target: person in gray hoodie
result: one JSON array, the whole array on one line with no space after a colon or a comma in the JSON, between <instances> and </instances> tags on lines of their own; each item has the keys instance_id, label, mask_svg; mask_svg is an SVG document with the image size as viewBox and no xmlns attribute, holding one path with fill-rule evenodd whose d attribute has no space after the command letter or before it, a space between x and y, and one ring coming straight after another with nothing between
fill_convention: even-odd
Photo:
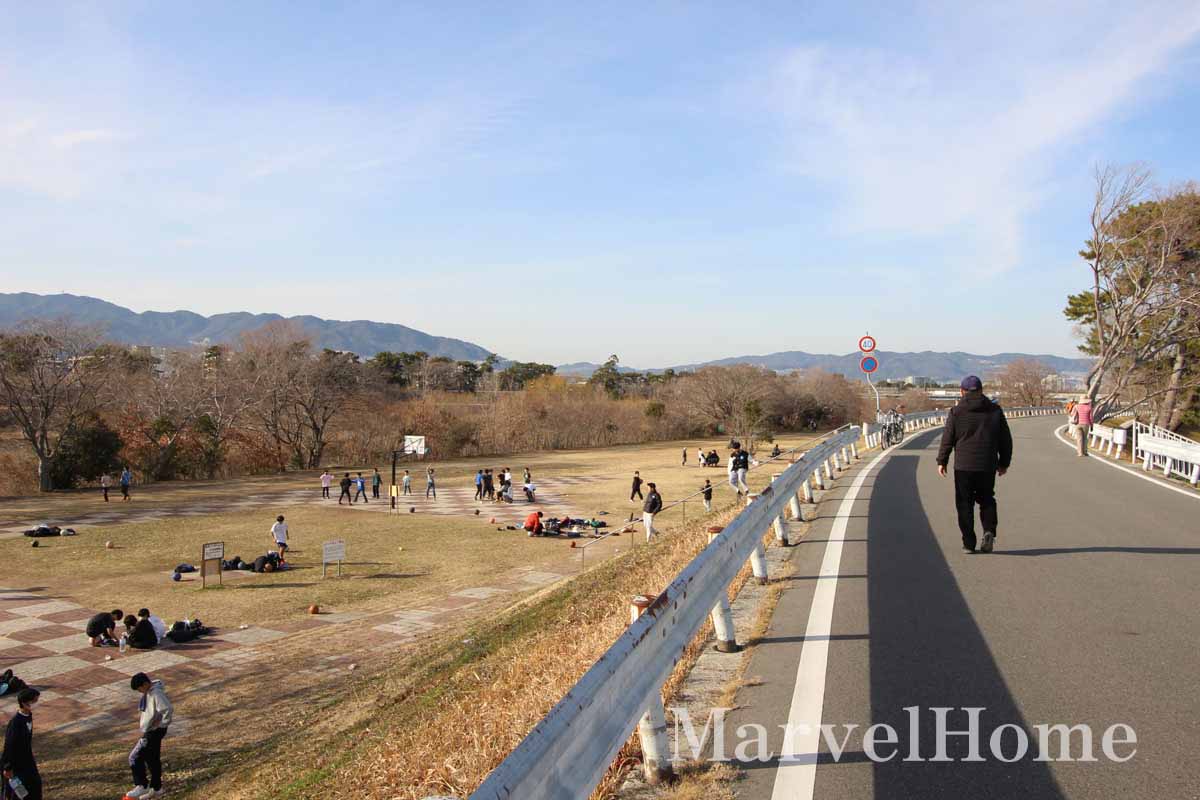
<instances>
[{"instance_id":1,"label":"person in gray hoodie","mask_svg":"<svg viewBox=\"0 0 1200 800\"><path fill-rule=\"evenodd\" d=\"M135 787L125 795L132 800L144 800L158 796L162 791L161 745L173 718L173 706L166 694L162 681L152 680L145 674L139 672L131 678L131 688L142 695L139 704L140 717L139 724L140 738L129 755L129 764L132 771Z\"/></svg>"}]
</instances>

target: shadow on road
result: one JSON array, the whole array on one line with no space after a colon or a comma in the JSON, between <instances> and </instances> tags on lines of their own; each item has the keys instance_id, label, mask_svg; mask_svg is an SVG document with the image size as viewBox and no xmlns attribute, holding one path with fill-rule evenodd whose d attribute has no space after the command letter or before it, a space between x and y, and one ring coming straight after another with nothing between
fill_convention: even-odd
<instances>
[{"instance_id":1,"label":"shadow on road","mask_svg":"<svg viewBox=\"0 0 1200 800\"><path fill-rule=\"evenodd\" d=\"M890 458L881 469L871 500L868 558L869 651L872 722L890 724L899 734L899 754L890 761L874 764L874 797L878 799L939 798L1022 798L1026 800L1053 800L1064 796L1046 764L1032 760L1037 754L1036 739L1023 717L966 602L926 516L917 491L918 458ZM979 746L983 762L962 762L969 752L966 736L948 736L947 754L953 762L923 763L903 761L913 743L911 716L904 708L918 706L917 730L921 758L932 758L937 742L933 708L950 708L947 730L966 730L968 715L962 708L981 707ZM1021 760L1008 764L993 758L989 746L992 731L1005 724L1025 729L1032 751ZM1013 753L1015 733L1006 731L1006 753ZM921 451L926 444L919 438L901 448Z\"/></svg>"},{"instance_id":2,"label":"shadow on road","mask_svg":"<svg viewBox=\"0 0 1200 800\"><path fill-rule=\"evenodd\" d=\"M1200 555L1200 548L1176 547L1117 547L1094 546L1074 548L1049 548L1014 550L997 550L990 555L1015 556L1032 556L1055 555L1089 553L1118 553L1164 555Z\"/></svg>"}]
</instances>

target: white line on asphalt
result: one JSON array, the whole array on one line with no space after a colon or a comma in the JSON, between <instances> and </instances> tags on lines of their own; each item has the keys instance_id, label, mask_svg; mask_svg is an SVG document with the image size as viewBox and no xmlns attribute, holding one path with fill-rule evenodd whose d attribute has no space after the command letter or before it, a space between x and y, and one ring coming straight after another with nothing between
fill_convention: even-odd
<instances>
[{"instance_id":1,"label":"white line on asphalt","mask_svg":"<svg viewBox=\"0 0 1200 800\"><path fill-rule=\"evenodd\" d=\"M1113 462L1102 456L1093 457L1089 456L1093 461L1097 461L1111 467L1121 470L1141 479L1152 483L1156 485L1194 499L1200 499L1200 494L1192 490L1186 490L1179 487L1172 486L1157 478L1146 475L1136 470ZM1055 435L1059 440L1073 449L1076 447L1076 443L1065 438L1061 433L1068 426L1064 425L1055 429Z\"/></svg>"},{"instance_id":2,"label":"white line on asphalt","mask_svg":"<svg viewBox=\"0 0 1200 800\"><path fill-rule=\"evenodd\" d=\"M877 464L892 451L886 450L871 461L854 480L840 505L830 532L819 575L829 580L817 580L796 677L790 710L771 800L810 800L814 793L820 726L822 718L832 617L844 540L853 506L864 483Z\"/></svg>"}]
</instances>

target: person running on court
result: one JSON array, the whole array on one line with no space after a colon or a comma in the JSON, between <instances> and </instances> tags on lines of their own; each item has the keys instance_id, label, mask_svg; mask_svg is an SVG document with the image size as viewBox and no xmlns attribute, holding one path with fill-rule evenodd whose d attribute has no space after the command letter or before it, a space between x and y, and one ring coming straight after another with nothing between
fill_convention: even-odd
<instances>
[{"instance_id":1,"label":"person running on court","mask_svg":"<svg viewBox=\"0 0 1200 800\"><path fill-rule=\"evenodd\" d=\"M322 490L322 499L330 499L330 490L332 482L332 474L327 470L325 470L320 477Z\"/></svg>"},{"instance_id":2,"label":"person running on court","mask_svg":"<svg viewBox=\"0 0 1200 800\"><path fill-rule=\"evenodd\" d=\"M361 496L364 503L369 503L366 491L366 483L361 472L358 472L355 482L356 492L352 502L357 502L359 497Z\"/></svg>"},{"instance_id":3,"label":"person running on court","mask_svg":"<svg viewBox=\"0 0 1200 800\"><path fill-rule=\"evenodd\" d=\"M977 376L969 375L960 384L961 399L947 416L936 461L939 475L946 476L950 454L954 453L955 502L964 553L975 553L977 543L974 522L974 505L979 504L983 535L980 550L985 553L992 552L997 533L998 516L994 490L996 477L1005 475L1011 463L1013 446L1011 434L1003 410L984 395L982 382Z\"/></svg>"},{"instance_id":4,"label":"person running on court","mask_svg":"<svg viewBox=\"0 0 1200 800\"><path fill-rule=\"evenodd\" d=\"M372 479L372 496L375 500L380 498L380 490L382 483L382 477L378 469L379 468L374 468Z\"/></svg>"},{"instance_id":5,"label":"person running on court","mask_svg":"<svg viewBox=\"0 0 1200 800\"><path fill-rule=\"evenodd\" d=\"M409 471L405 469L402 479L402 491L403 495L412 495L411 486L411 476Z\"/></svg>"},{"instance_id":6,"label":"person running on court","mask_svg":"<svg viewBox=\"0 0 1200 800\"><path fill-rule=\"evenodd\" d=\"M102 490L104 502L109 503L109 490L111 487L112 480L108 473L106 472L100 476L100 486Z\"/></svg>"},{"instance_id":7,"label":"person running on court","mask_svg":"<svg viewBox=\"0 0 1200 800\"><path fill-rule=\"evenodd\" d=\"M340 490L339 500L338 504L341 505L343 500L344 499L353 504L352 496L350 490L352 483L349 472L346 472L341 480L339 484Z\"/></svg>"},{"instance_id":8,"label":"person running on court","mask_svg":"<svg viewBox=\"0 0 1200 800\"><path fill-rule=\"evenodd\" d=\"M274 542L278 550L280 562L285 562L288 548L288 527L283 515L279 515L270 530Z\"/></svg>"},{"instance_id":9,"label":"person running on court","mask_svg":"<svg viewBox=\"0 0 1200 800\"><path fill-rule=\"evenodd\" d=\"M427 469L427 479L426 498L428 498L432 495L433 499L437 499L434 469L431 467Z\"/></svg>"},{"instance_id":10,"label":"person running on court","mask_svg":"<svg viewBox=\"0 0 1200 800\"><path fill-rule=\"evenodd\" d=\"M635 498L640 499L644 499L641 487L643 482L640 476L639 471L635 471L633 476L631 493L630 498L632 502Z\"/></svg>"},{"instance_id":11,"label":"person running on court","mask_svg":"<svg viewBox=\"0 0 1200 800\"><path fill-rule=\"evenodd\" d=\"M7 725L0 763L4 786L3 797L19 797L10 782L15 780L26 790L25 800L43 800L42 780L32 748L33 720L32 710L40 698L40 691L31 687L26 687L17 693L17 711Z\"/></svg>"},{"instance_id":12,"label":"person running on court","mask_svg":"<svg viewBox=\"0 0 1200 800\"><path fill-rule=\"evenodd\" d=\"M161 746L173 718L173 706L166 694L162 681L152 680L144 673L140 672L131 677L130 688L142 695L139 701L139 739L129 756L128 762L132 772L135 788L127 793L126 797L138 800L157 797L162 793L162 779Z\"/></svg>"},{"instance_id":13,"label":"person running on court","mask_svg":"<svg viewBox=\"0 0 1200 800\"><path fill-rule=\"evenodd\" d=\"M123 468L119 481L123 502L130 501L130 489L132 482L132 474L127 466Z\"/></svg>"}]
</instances>

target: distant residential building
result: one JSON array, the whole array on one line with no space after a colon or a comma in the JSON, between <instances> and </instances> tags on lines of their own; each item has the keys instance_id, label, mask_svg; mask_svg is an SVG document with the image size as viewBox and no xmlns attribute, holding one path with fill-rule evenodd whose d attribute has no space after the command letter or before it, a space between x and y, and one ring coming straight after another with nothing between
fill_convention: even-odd
<instances>
[{"instance_id":1,"label":"distant residential building","mask_svg":"<svg viewBox=\"0 0 1200 800\"><path fill-rule=\"evenodd\" d=\"M928 376L907 376L904 380L905 383L920 388L925 388L936 385L936 381L932 378Z\"/></svg>"}]
</instances>

